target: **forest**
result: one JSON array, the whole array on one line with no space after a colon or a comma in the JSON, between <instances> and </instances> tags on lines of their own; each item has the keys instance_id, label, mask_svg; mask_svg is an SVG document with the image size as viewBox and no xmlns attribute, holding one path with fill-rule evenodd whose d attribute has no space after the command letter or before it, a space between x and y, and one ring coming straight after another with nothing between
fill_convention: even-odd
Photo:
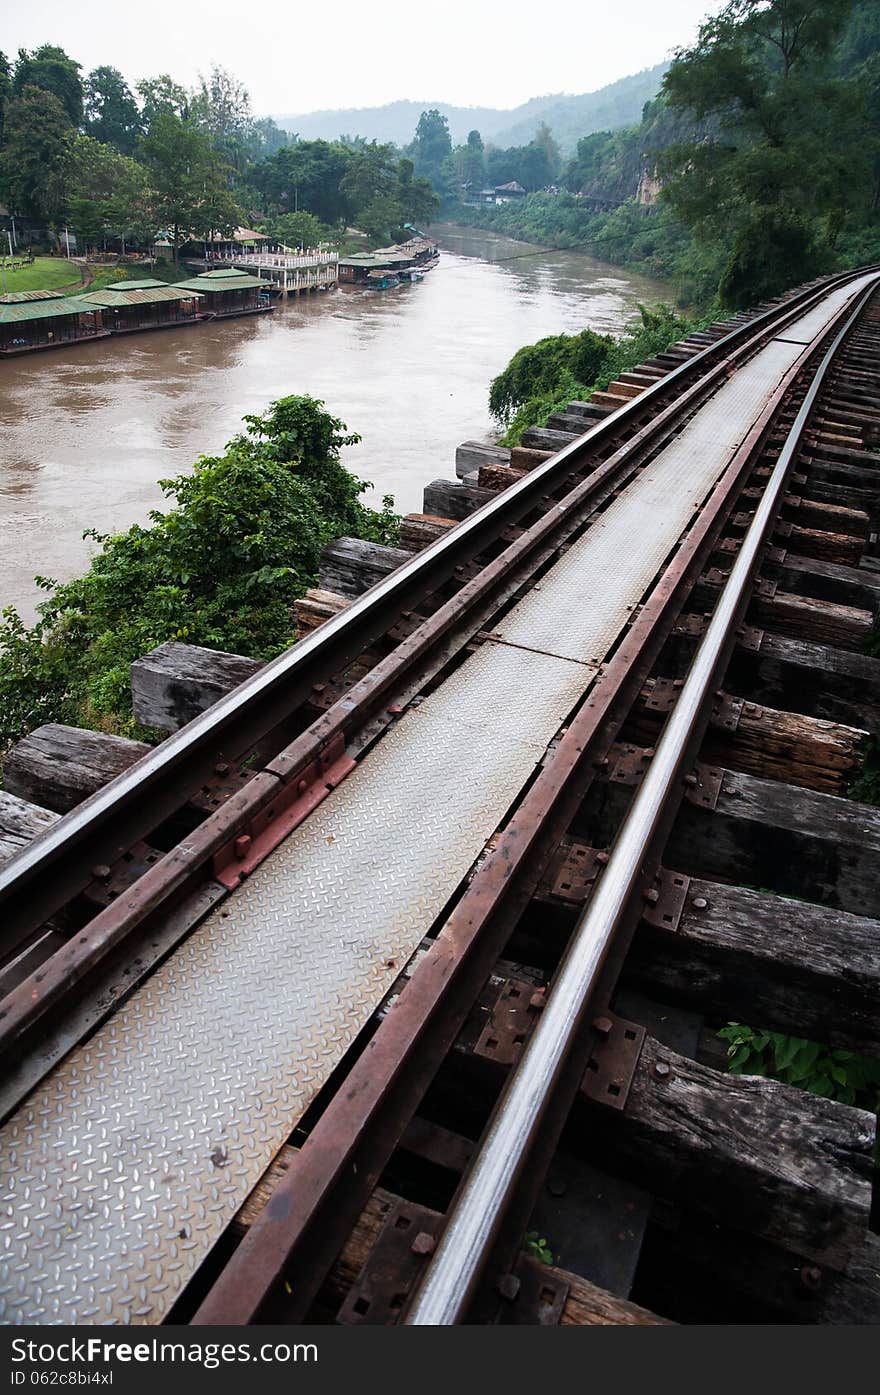
<instances>
[{"instance_id":1,"label":"forest","mask_svg":"<svg viewBox=\"0 0 880 1395\"><path fill-rule=\"evenodd\" d=\"M542 179L512 152L492 152L485 169L492 184L497 174L520 180L529 196L501 207L463 207L459 219L555 247L581 247L599 257L672 280L684 305L739 308L824 271L880 258L880 9L863 0L734 0L702 26L695 45L676 54L656 99L647 104L638 127L582 137L572 160L551 165ZM553 156L550 140L543 139L543 154Z\"/></svg>"},{"instance_id":2,"label":"forest","mask_svg":"<svg viewBox=\"0 0 880 1395\"><path fill-rule=\"evenodd\" d=\"M107 248L117 251L150 244L161 230L177 252L187 241L227 235L238 226L255 223L289 245L313 244L323 237L341 238L351 222L379 241L403 232L404 224L427 220L439 204L430 184L415 172L412 159L390 146L360 140L299 142L268 118L254 118L247 89L229 72L217 66L190 91L165 74L137 81L133 91L117 68L103 65L83 75L81 64L58 47L47 44L11 60L0 53L0 193L16 242L52 245L62 228L74 235L79 250Z\"/></svg>"}]
</instances>

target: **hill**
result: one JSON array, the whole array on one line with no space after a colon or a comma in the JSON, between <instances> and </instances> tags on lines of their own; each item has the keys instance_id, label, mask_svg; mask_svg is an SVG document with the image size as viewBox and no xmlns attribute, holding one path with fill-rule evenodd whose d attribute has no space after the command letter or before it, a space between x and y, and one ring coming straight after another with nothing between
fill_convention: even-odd
<instances>
[{"instance_id":1,"label":"hill","mask_svg":"<svg viewBox=\"0 0 880 1395\"><path fill-rule=\"evenodd\" d=\"M503 146L528 144L542 121L546 121L565 154L573 151L579 138L594 131L639 124L644 104L655 96L667 65L660 64L584 95L552 94L533 98L513 109L453 106L444 102L400 100L378 107L323 110L309 113L276 115L277 124L304 139L333 139L345 134L404 146L411 141L421 112L435 106L448 120L454 145L464 142L470 129L479 129L484 141Z\"/></svg>"}]
</instances>

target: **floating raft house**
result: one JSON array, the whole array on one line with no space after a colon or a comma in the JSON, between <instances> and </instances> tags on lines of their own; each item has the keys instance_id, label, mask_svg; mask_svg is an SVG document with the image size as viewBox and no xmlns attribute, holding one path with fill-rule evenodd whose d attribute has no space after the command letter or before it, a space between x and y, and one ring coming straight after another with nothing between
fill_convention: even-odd
<instances>
[{"instance_id":1,"label":"floating raft house","mask_svg":"<svg viewBox=\"0 0 880 1395\"><path fill-rule=\"evenodd\" d=\"M13 298L7 295L0 304L0 355L11 356L103 336L109 332L103 327L98 309L80 297L65 297L53 292L43 293L27 292Z\"/></svg>"},{"instance_id":2,"label":"floating raft house","mask_svg":"<svg viewBox=\"0 0 880 1395\"><path fill-rule=\"evenodd\" d=\"M205 297L206 309L215 317L233 316L257 313L274 308L268 300L269 284L260 278L231 267L205 272L191 279L177 283L176 289L193 292Z\"/></svg>"}]
</instances>

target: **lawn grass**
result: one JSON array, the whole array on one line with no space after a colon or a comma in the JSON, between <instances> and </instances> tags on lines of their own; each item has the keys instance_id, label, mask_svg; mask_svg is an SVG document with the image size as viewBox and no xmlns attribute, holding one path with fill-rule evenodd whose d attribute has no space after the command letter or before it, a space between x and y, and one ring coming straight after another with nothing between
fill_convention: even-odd
<instances>
[{"instance_id":1,"label":"lawn grass","mask_svg":"<svg viewBox=\"0 0 880 1395\"><path fill-rule=\"evenodd\" d=\"M43 289L59 289L78 286L80 282L79 270L77 266L62 258L50 257L36 257L33 263L12 271L7 268L3 272L7 292L14 292Z\"/></svg>"}]
</instances>

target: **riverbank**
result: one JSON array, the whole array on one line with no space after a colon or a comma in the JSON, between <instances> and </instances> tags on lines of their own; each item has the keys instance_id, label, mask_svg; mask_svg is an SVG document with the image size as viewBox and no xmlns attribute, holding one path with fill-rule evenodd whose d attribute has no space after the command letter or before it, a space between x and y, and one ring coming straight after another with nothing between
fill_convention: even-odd
<instances>
[{"instance_id":1,"label":"riverbank","mask_svg":"<svg viewBox=\"0 0 880 1395\"><path fill-rule=\"evenodd\" d=\"M491 234L460 230L441 237L441 266L421 283L374 295L359 291L279 302L273 314L130 337L123 348L111 339L53 353L50 361L37 355L0 363L0 529L15 543L0 552L0 606L14 603L29 622L44 594L32 582L35 572L64 581L85 571L93 545L83 531L115 532L141 521L164 502L157 481L184 472L198 455L220 453L246 416L291 393L308 393L325 402L364 439L342 450L344 464L375 487L368 500L392 493L399 513L419 510L425 484L451 474L454 448L462 440L487 440L497 433L488 409L488 386L523 343L588 327L602 334L620 334L637 314L637 303L664 299L666 287L572 252L537 253L534 247Z\"/></svg>"},{"instance_id":2,"label":"riverbank","mask_svg":"<svg viewBox=\"0 0 880 1395\"><path fill-rule=\"evenodd\" d=\"M696 314L708 313L713 306L719 271L717 259L700 247L663 204L642 205L632 198L609 212L591 212L571 194L563 191L556 195L537 193L500 206L461 206L455 210L456 225L484 229L552 249L576 250L626 270L667 282L669 300L680 308Z\"/></svg>"}]
</instances>

